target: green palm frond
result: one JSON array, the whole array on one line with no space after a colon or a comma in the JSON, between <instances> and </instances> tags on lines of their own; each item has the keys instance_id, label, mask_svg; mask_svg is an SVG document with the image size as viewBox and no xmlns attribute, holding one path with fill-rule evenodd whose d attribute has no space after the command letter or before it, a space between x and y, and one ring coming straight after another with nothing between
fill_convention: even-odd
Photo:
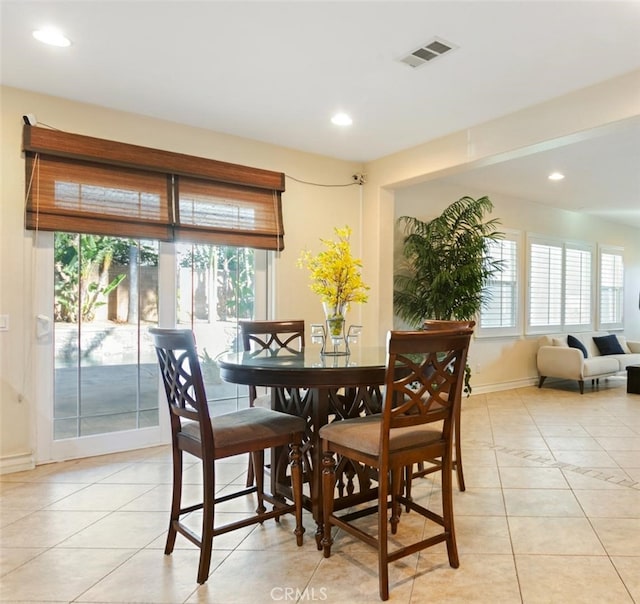
<instances>
[{"instance_id":1,"label":"green palm frond","mask_svg":"<svg viewBox=\"0 0 640 604\"><path fill-rule=\"evenodd\" d=\"M496 230L501 222L496 218L485 220L485 215L492 211L493 205L487 196L475 199L466 195L449 205L439 216L429 221L424 221L405 215L398 220L404 227L403 263L394 276L394 305L397 315L410 324L417 327L426 319L446 319L468 320L475 317L486 300L483 290L487 280L502 270L502 262L487 258L487 252L490 241L501 239L504 234Z\"/></svg>"}]
</instances>

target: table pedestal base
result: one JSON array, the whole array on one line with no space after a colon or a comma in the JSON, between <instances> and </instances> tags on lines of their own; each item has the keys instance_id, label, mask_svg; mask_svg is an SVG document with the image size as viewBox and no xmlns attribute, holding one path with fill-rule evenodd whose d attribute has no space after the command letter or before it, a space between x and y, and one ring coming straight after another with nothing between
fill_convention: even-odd
<instances>
[{"instance_id":1,"label":"table pedestal base","mask_svg":"<svg viewBox=\"0 0 640 604\"><path fill-rule=\"evenodd\" d=\"M339 388L272 388L272 409L306 418L307 425L303 446L303 477L305 484L304 505L312 514L317 526L316 541L319 550L323 527L322 514L322 453L320 440L318 435L321 427L332 421L380 413L383 399L378 385L370 386ZM342 465L338 459L336 511L378 498L376 478L371 469L363 466L355 466L351 463ZM272 493L291 497L290 479L287 474L288 460L287 452L283 450L271 452L276 463L272 465Z\"/></svg>"}]
</instances>

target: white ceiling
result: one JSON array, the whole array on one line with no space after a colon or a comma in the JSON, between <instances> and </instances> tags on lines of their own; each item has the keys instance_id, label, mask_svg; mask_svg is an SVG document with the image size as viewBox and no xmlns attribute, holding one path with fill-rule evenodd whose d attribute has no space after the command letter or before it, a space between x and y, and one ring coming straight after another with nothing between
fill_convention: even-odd
<instances>
[{"instance_id":1,"label":"white ceiling","mask_svg":"<svg viewBox=\"0 0 640 604\"><path fill-rule=\"evenodd\" d=\"M1 83L7 85L187 124L347 160L371 160L492 119L640 68L640 1L508 0L496 1L286 1L107 1L42 2L1 0ZM593 139L450 177L465 185L585 212L640 227L640 126L611 131ZM458 46L451 52L414 70L397 60L436 36ZM50 24L62 29L74 42L69 49L47 48L31 38L31 30ZM328 118L338 110L349 112L355 123L346 129L332 125ZM563 169L568 177L553 188L542 182L550 169Z\"/></svg>"}]
</instances>

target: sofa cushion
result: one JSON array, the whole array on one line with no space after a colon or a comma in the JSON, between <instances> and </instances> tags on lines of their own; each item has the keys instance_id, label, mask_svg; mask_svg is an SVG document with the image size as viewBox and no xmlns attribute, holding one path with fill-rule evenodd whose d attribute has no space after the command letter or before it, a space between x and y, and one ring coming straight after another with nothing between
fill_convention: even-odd
<instances>
[{"instance_id":1,"label":"sofa cushion","mask_svg":"<svg viewBox=\"0 0 640 604\"><path fill-rule=\"evenodd\" d=\"M569 347L580 349L586 359L588 356L587 350L583 343L574 336L569 334L567 337L567 343Z\"/></svg>"},{"instance_id":2,"label":"sofa cushion","mask_svg":"<svg viewBox=\"0 0 640 604\"><path fill-rule=\"evenodd\" d=\"M628 365L640 365L640 353L626 353L621 355L608 355L603 358L611 359L615 359L619 364L619 371L625 371Z\"/></svg>"},{"instance_id":3,"label":"sofa cushion","mask_svg":"<svg viewBox=\"0 0 640 604\"><path fill-rule=\"evenodd\" d=\"M593 337L593 339L600 352L603 356L607 355L620 354L624 354L624 351L617 339L615 334L610 334L606 336L597 337Z\"/></svg>"},{"instance_id":4,"label":"sofa cushion","mask_svg":"<svg viewBox=\"0 0 640 604\"><path fill-rule=\"evenodd\" d=\"M614 374L621 370L619 360L611 356L595 356L597 357L592 357L584 361L583 372L584 378L588 378L608 374Z\"/></svg>"}]
</instances>

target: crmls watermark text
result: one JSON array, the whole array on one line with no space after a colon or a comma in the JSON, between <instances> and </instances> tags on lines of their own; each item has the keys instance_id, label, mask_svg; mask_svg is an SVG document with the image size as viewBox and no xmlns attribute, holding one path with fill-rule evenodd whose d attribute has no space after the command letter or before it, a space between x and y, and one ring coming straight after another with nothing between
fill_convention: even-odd
<instances>
[{"instance_id":1,"label":"crmls watermark text","mask_svg":"<svg viewBox=\"0 0 640 604\"><path fill-rule=\"evenodd\" d=\"M272 601L299 601L303 602L308 601L326 601L328 597L327 592L327 588L323 587L319 588L306 588L302 590L298 588L288 587L274 587L270 593Z\"/></svg>"}]
</instances>

